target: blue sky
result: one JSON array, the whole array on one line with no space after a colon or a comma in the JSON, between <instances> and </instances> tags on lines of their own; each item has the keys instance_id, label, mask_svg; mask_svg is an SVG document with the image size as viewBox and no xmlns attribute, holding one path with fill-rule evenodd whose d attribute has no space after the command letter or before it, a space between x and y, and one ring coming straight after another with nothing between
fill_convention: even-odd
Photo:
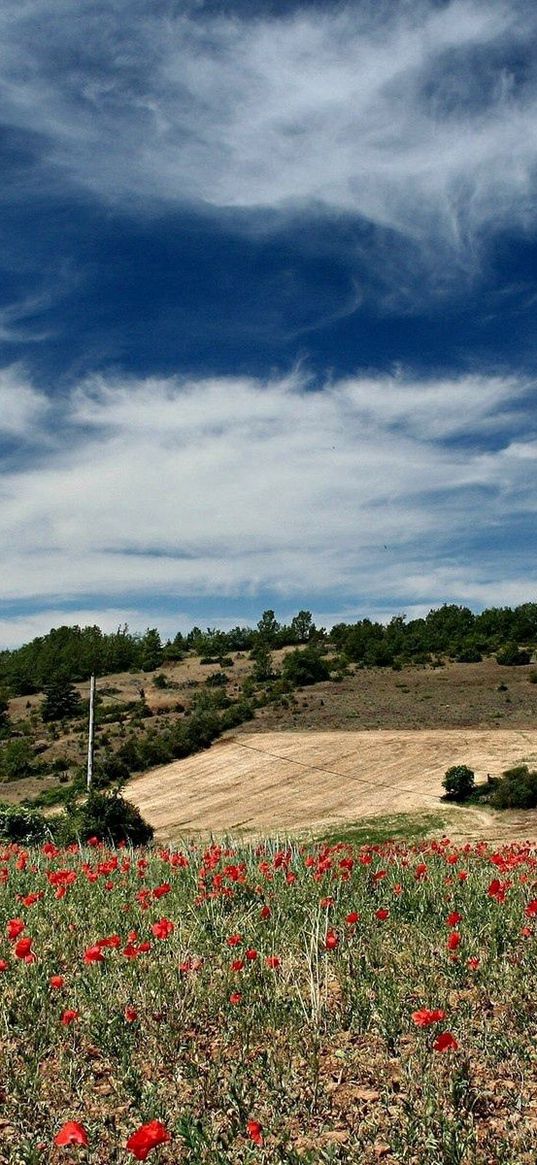
<instances>
[{"instance_id":1,"label":"blue sky","mask_svg":"<svg viewBox=\"0 0 537 1165\"><path fill-rule=\"evenodd\" d=\"M2 581L0 595L0 645L11 646L64 621L159 626L165 635L189 627L252 621L269 605L284 619L305 605L322 621L420 613L447 600L481 608L535 599L537 223L537 8L524 0L351 0L347 3L174 0L6 0L0 15L0 409Z\"/></svg>"}]
</instances>

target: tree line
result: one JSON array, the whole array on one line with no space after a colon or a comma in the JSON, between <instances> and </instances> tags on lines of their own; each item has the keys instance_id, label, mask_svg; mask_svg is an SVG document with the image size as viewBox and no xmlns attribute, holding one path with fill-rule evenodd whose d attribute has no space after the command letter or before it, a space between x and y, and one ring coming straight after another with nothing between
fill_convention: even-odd
<instances>
[{"instance_id":1,"label":"tree line","mask_svg":"<svg viewBox=\"0 0 537 1165\"><path fill-rule=\"evenodd\" d=\"M489 608L475 615L468 607L451 604L432 609L425 617L408 621L404 615L395 616L386 625L366 618L350 623L339 623L329 631L315 626L311 612L302 609L288 624L277 621L273 610L264 611L256 627L237 626L229 630L193 627L187 634L177 633L174 638L163 642L157 628L149 628L143 633L132 632L125 624L112 633L105 633L98 627L61 626L19 648L0 652L0 687L7 695L30 695L57 681L83 682L93 673L99 676L132 670L151 672L192 652L207 662L221 663L234 652L248 652L258 659L260 672L269 668L268 653L285 646L331 647L347 660L363 666L400 666L427 661L436 656L447 656L465 662L476 662L485 654L497 653L498 661L508 664L529 662L531 652L537 643L537 603L528 602L515 607Z\"/></svg>"}]
</instances>

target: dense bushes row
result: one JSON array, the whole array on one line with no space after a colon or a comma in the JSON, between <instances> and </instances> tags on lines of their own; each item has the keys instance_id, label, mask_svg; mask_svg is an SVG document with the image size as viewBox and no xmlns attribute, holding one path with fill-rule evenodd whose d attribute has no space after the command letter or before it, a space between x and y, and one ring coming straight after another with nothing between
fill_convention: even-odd
<instances>
[{"instance_id":1,"label":"dense bushes row","mask_svg":"<svg viewBox=\"0 0 537 1165\"><path fill-rule=\"evenodd\" d=\"M92 836L113 844L124 842L134 845L144 845L149 843L153 836L153 829L142 817L138 809L118 794L108 795L94 791L89 797L69 803L61 815L46 818L38 809L0 803L0 838L7 841L28 844L39 844L51 839L61 845L67 845L75 842L86 843Z\"/></svg>"},{"instance_id":2,"label":"dense bushes row","mask_svg":"<svg viewBox=\"0 0 537 1165\"><path fill-rule=\"evenodd\" d=\"M505 771L501 778L488 778L487 784L475 787L475 773L466 765L452 766L445 774L443 786L446 791L446 799L461 803L476 799L486 799L491 806L498 809L528 809L537 807L537 771L530 771L527 764L522 764Z\"/></svg>"}]
</instances>

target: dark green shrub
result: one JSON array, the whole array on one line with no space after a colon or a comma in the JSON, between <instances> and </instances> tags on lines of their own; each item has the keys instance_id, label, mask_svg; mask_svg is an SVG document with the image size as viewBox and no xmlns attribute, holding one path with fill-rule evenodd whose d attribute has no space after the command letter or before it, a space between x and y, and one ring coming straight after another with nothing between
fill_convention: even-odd
<instances>
[{"instance_id":1,"label":"dark green shrub","mask_svg":"<svg viewBox=\"0 0 537 1165\"><path fill-rule=\"evenodd\" d=\"M482 653L474 646L466 646L455 656L456 662L467 663L482 662Z\"/></svg>"},{"instance_id":2,"label":"dark green shrub","mask_svg":"<svg viewBox=\"0 0 537 1165\"><path fill-rule=\"evenodd\" d=\"M169 684L168 677L163 673L159 673L152 679L153 686L158 689L164 689L168 688Z\"/></svg>"},{"instance_id":3,"label":"dark green shrub","mask_svg":"<svg viewBox=\"0 0 537 1165\"><path fill-rule=\"evenodd\" d=\"M153 838L153 829L143 818L135 806L118 795L108 795L93 791L83 804L67 806L65 816L58 824L56 835L61 845L76 841L84 842L94 836L107 843L116 844L121 841L125 841L132 845L147 845Z\"/></svg>"},{"instance_id":4,"label":"dark green shrub","mask_svg":"<svg viewBox=\"0 0 537 1165\"><path fill-rule=\"evenodd\" d=\"M518 644L514 642L510 642L500 649L496 656L497 663L503 666L520 666L530 663L531 656L528 651L519 649Z\"/></svg>"},{"instance_id":5,"label":"dark green shrub","mask_svg":"<svg viewBox=\"0 0 537 1165\"><path fill-rule=\"evenodd\" d=\"M217 688L220 687L226 687L228 681L228 677L224 671L222 671L213 673L207 677L205 683L207 687Z\"/></svg>"},{"instance_id":6,"label":"dark green shrub","mask_svg":"<svg viewBox=\"0 0 537 1165\"><path fill-rule=\"evenodd\" d=\"M443 786L446 791L446 799L457 801L464 801L468 799L474 790L475 774L467 765L458 765L450 767L446 772L443 782Z\"/></svg>"},{"instance_id":7,"label":"dark green shrub","mask_svg":"<svg viewBox=\"0 0 537 1165\"><path fill-rule=\"evenodd\" d=\"M286 656L283 663L282 672L284 678L289 681L296 687L302 687L328 680L331 676L328 667L319 650L316 646L309 646L301 650L297 649Z\"/></svg>"},{"instance_id":8,"label":"dark green shrub","mask_svg":"<svg viewBox=\"0 0 537 1165\"><path fill-rule=\"evenodd\" d=\"M28 740L24 738L19 738L8 741L2 748L0 754L0 771L7 780L17 780L32 775L35 769L35 760L33 750Z\"/></svg>"},{"instance_id":9,"label":"dark green shrub","mask_svg":"<svg viewBox=\"0 0 537 1165\"><path fill-rule=\"evenodd\" d=\"M23 842L27 844L38 844L51 838L51 829L48 821L38 810L19 806L14 806L4 803L0 803L0 837L13 842Z\"/></svg>"},{"instance_id":10,"label":"dark green shrub","mask_svg":"<svg viewBox=\"0 0 537 1165\"><path fill-rule=\"evenodd\" d=\"M499 809L514 808L528 809L537 807L537 772L529 770L527 764L522 764L504 772L502 779L498 782L490 801L491 806Z\"/></svg>"}]
</instances>

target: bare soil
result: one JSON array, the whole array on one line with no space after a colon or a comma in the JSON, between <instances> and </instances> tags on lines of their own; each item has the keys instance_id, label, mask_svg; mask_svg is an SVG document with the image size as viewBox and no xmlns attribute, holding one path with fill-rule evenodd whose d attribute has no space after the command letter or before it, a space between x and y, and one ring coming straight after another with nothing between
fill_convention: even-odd
<instances>
[{"instance_id":1,"label":"bare soil","mask_svg":"<svg viewBox=\"0 0 537 1165\"><path fill-rule=\"evenodd\" d=\"M474 769L477 780L486 780L487 773L494 777L515 763L537 764L537 729L443 729L416 730L255 732L222 740L204 753L152 770L129 783L129 796L155 828L160 839L169 839L199 831L255 834L313 832L367 818L417 812L440 813L451 837L478 836L496 840L518 837L537 837L537 811L497 813L485 807L464 809L442 802L442 779L448 766L463 762Z\"/></svg>"}]
</instances>

